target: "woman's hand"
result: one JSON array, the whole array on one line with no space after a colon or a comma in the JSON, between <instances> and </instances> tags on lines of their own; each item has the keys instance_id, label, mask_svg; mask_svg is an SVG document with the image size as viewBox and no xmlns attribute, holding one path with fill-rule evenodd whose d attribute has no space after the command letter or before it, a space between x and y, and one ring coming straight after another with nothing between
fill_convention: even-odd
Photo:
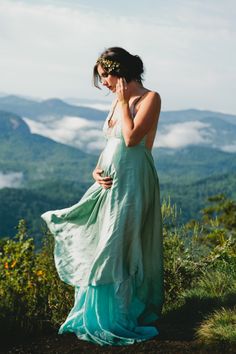
<instances>
[{"instance_id":1,"label":"woman's hand","mask_svg":"<svg viewBox=\"0 0 236 354\"><path fill-rule=\"evenodd\" d=\"M94 179L95 179L97 183L99 183L102 187L106 189L111 188L112 184L112 178L110 177L101 177L101 172L102 174L103 170L99 168L95 168L95 169L92 174Z\"/></svg>"},{"instance_id":2,"label":"woman's hand","mask_svg":"<svg viewBox=\"0 0 236 354\"><path fill-rule=\"evenodd\" d=\"M130 94L128 88L127 83L125 79L126 78L118 78L117 80L116 89L116 93L118 101L122 103L128 103L130 96Z\"/></svg>"}]
</instances>

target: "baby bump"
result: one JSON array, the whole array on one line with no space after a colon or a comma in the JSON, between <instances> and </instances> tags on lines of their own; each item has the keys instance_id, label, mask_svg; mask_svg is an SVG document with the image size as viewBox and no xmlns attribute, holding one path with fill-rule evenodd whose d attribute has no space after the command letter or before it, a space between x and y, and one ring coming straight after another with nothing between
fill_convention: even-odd
<instances>
[{"instance_id":1,"label":"baby bump","mask_svg":"<svg viewBox=\"0 0 236 354\"><path fill-rule=\"evenodd\" d=\"M151 157L149 156L150 154L144 146L140 144L132 147L127 147L122 139L116 138L109 138L100 158L98 165L103 171L102 177L109 176L113 178L119 178L120 181L127 182L127 178L130 183L138 184L136 182L143 183L141 181L145 174L145 170L148 170L150 174L150 168L153 169L153 162Z\"/></svg>"},{"instance_id":2,"label":"baby bump","mask_svg":"<svg viewBox=\"0 0 236 354\"><path fill-rule=\"evenodd\" d=\"M104 176L109 176L113 175L116 171L117 166L118 167L119 162L124 154L124 145L121 139L117 138L110 138L107 142L107 143L98 162L99 169L100 168L104 170L103 175Z\"/></svg>"}]
</instances>

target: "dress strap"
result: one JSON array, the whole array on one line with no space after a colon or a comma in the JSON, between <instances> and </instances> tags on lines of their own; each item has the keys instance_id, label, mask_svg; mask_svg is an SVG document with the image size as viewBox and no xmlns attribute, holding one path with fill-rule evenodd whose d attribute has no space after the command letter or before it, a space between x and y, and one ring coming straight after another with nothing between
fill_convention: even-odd
<instances>
[{"instance_id":1,"label":"dress strap","mask_svg":"<svg viewBox=\"0 0 236 354\"><path fill-rule=\"evenodd\" d=\"M141 101L139 100L149 92L151 91L148 91L146 92L140 96L135 99L131 105L130 109L132 117L136 116L135 115L135 107L138 102L139 101Z\"/></svg>"},{"instance_id":2,"label":"dress strap","mask_svg":"<svg viewBox=\"0 0 236 354\"><path fill-rule=\"evenodd\" d=\"M109 115L108 116L108 125L110 128L110 125L109 125L113 116L115 110L118 103L118 98L115 103L114 103L112 107Z\"/></svg>"}]
</instances>

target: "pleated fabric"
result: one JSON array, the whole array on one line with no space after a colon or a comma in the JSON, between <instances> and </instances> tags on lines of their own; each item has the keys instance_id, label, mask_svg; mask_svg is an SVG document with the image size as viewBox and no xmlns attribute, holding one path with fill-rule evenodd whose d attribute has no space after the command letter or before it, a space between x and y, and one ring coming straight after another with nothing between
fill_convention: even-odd
<instances>
[{"instance_id":1,"label":"pleated fabric","mask_svg":"<svg viewBox=\"0 0 236 354\"><path fill-rule=\"evenodd\" d=\"M99 157L98 166L104 170L103 176L111 176L113 180L112 187L108 189L102 188L97 182L93 183L77 203L64 209L47 211L41 215L55 239L54 257L57 270L60 277L64 282L75 287L75 303L64 323L60 326L59 333L72 332L76 334L78 338L102 345L126 345L152 338L159 333L157 327L148 325L160 317L164 299L163 274L163 246L162 219L160 202L159 181L151 151L145 147L145 138L137 145L130 147L126 147L122 133L121 111L118 106L113 113L116 119L115 127L109 128L108 123L111 111L104 124L103 129L106 140L106 145Z\"/></svg>"}]
</instances>

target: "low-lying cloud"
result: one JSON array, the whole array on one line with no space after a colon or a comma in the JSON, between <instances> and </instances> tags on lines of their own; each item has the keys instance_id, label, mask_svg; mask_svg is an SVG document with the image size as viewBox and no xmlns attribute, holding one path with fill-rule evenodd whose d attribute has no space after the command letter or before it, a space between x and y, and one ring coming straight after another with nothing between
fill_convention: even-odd
<instances>
[{"instance_id":1,"label":"low-lying cloud","mask_svg":"<svg viewBox=\"0 0 236 354\"><path fill-rule=\"evenodd\" d=\"M18 188L22 185L23 179L23 173L21 172L12 172L4 173L0 171L0 189L1 189L5 187Z\"/></svg>"},{"instance_id":2,"label":"low-lying cloud","mask_svg":"<svg viewBox=\"0 0 236 354\"><path fill-rule=\"evenodd\" d=\"M210 124L199 121L191 121L189 122L179 123L166 125L161 131L157 133L157 136L155 140L155 147L170 148L176 149L178 148L182 148L189 145L195 145L210 144L212 141L212 132Z\"/></svg>"},{"instance_id":3,"label":"low-lying cloud","mask_svg":"<svg viewBox=\"0 0 236 354\"><path fill-rule=\"evenodd\" d=\"M104 147L105 143L104 136L102 132L102 128L103 122L93 121L78 117L69 117L65 116L64 118L51 120L48 122L37 122L28 118L23 118L29 127L31 132L47 137L55 141L75 147L76 147L86 152L94 153L100 151Z\"/></svg>"},{"instance_id":4,"label":"low-lying cloud","mask_svg":"<svg viewBox=\"0 0 236 354\"><path fill-rule=\"evenodd\" d=\"M224 145L221 149L222 151L232 153L236 153L236 144L231 144L233 145Z\"/></svg>"},{"instance_id":5,"label":"low-lying cloud","mask_svg":"<svg viewBox=\"0 0 236 354\"><path fill-rule=\"evenodd\" d=\"M69 117L65 116L64 118L51 120L47 122L37 122L28 118L24 118L32 133L35 133L49 138L55 141L75 147L90 153L97 153L105 147L106 140L102 131L103 122L91 121L84 118L74 117ZM214 131L210 124L195 120L187 122L173 124L169 124L159 127L154 144L155 147L158 147L174 149L183 148L190 145L208 145L212 146ZM235 149L235 146L225 146L226 150Z\"/></svg>"}]
</instances>

